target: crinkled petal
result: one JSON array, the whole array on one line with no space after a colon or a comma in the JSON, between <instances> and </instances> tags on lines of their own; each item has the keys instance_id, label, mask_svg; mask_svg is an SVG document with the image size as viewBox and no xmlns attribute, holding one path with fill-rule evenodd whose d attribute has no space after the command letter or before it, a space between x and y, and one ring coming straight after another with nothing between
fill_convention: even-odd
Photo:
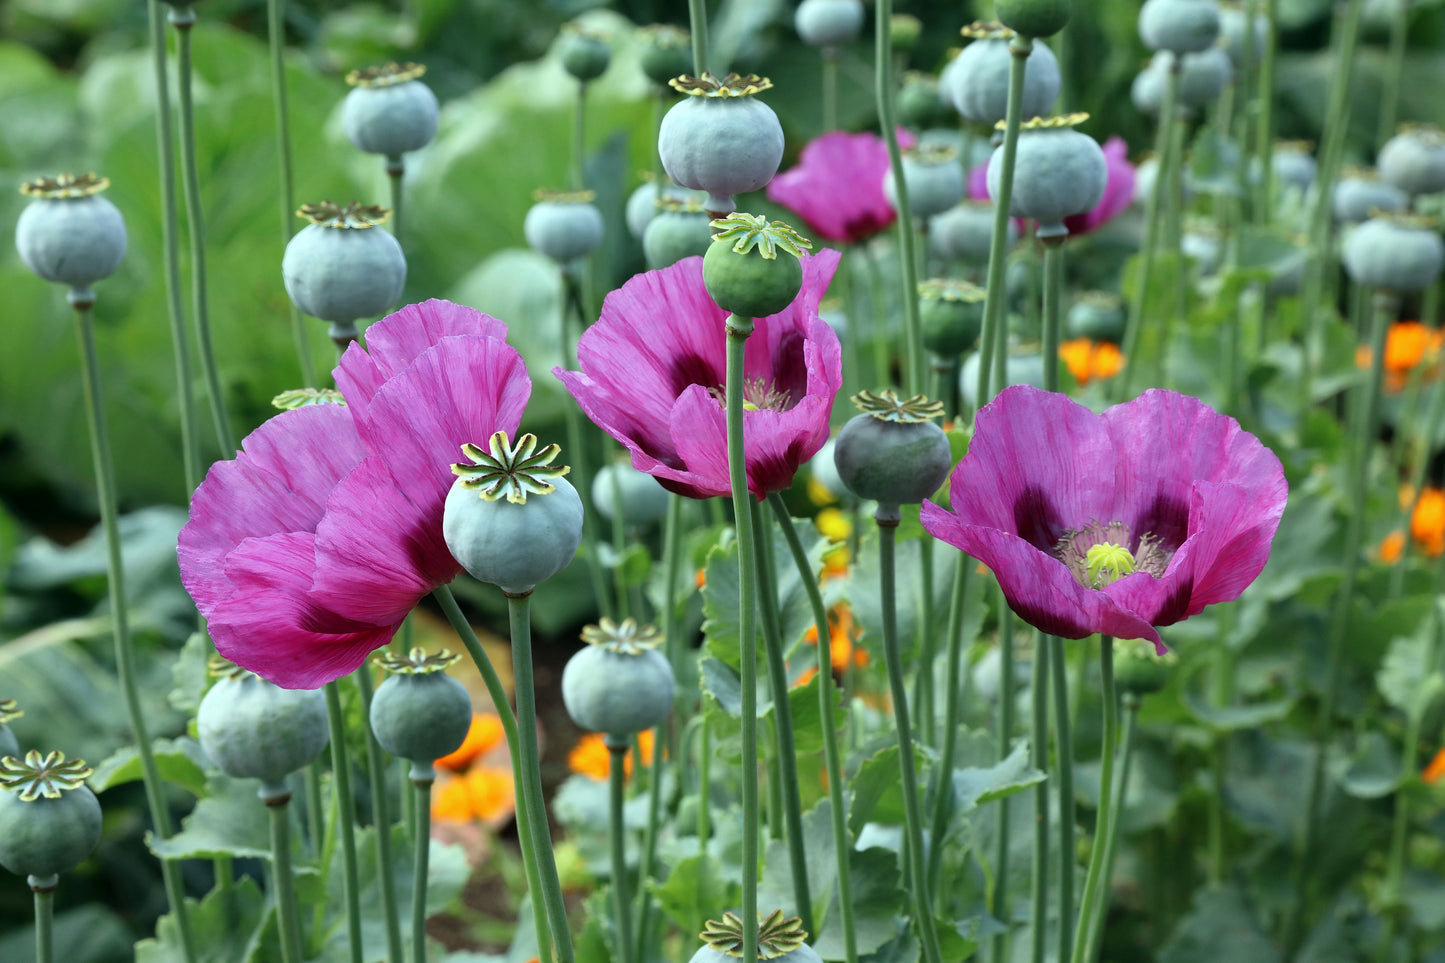
<instances>
[{"instance_id":1,"label":"crinkled petal","mask_svg":"<svg viewBox=\"0 0 1445 963\"><path fill-rule=\"evenodd\" d=\"M285 688L316 688L353 671L363 663L369 653L390 641L400 623L380 627L345 619L329 609L309 588L315 564L314 537L308 533L289 533L245 540L226 560L226 574L236 590L228 601L216 610L208 626L221 655Z\"/></svg>"},{"instance_id":2,"label":"crinkled petal","mask_svg":"<svg viewBox=\"0 0 1445 963\"><path fill-rule=\"evenodd\" d=\"M439 299L432 299L421 303L408 305L370 326L366 332L366 348L355 342L348 347L334 373L337 386L353 407L363 409L386 380L406 368L422 353L445 337L469 335L505 339L508 330L504 323L470 307Z\"/></svg>"},{"instance_id":3,"label":"crinkled petal","mask_svg":"<svg viewBox=\"0 0 1445 963\"><path fill-rule=\"evenodd\" d=\"M1147 620L1121 606L1105 592L1083 588L1063 563L1011 533L988 527L965 524L955 515L928 501L922 507L922 523L930 533L980 561L994 572L1010 608L1024 620L1044 632L1066 638L1081 638L1098 632L1124 639L1142 638L1158 644L1159 635Z\"/></svg>"},{"instance_id":4,"label":"crinkled petal","mask_svg":"<svg viewBox=\"0 0 1445 963\"><path fill-rule=\"evenodd\" d=\"M798 165L775 176L767 188L768 199L791 209L803 219L813 234L836 243L852 243L865 240L891 225L897 217L882 188L884 176L890 168L887 144L875 134L835 131L820 135L803 148ZM911 146L913 139L906 131L899 130L901 146Z\"/></svg>"},{"instance_id":5,"label":"crinkled petal","mask_svg":"<svg viewBox=\"0 0 1445 963\"><path fill-rule=\"evenodd\" d=\"M296 531L312 532L320 520L332 488L366 455L347 407L339 405L314 405L277 414L248 435L235 459L214 464L192 498L189 521L179 533L178 552L183 582L203 615L209 618L215 605L230 595L231 588L223 566L224 557L246 538Z\"/></svg>"}]
</instances>

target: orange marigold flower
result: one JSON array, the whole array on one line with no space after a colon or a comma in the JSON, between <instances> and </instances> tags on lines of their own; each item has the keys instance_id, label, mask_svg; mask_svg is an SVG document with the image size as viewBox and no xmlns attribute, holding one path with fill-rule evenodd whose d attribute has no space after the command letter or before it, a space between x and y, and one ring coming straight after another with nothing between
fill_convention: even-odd
<instances>
[{"instance_id":1,"label":"orange marigold flower","mask_svg":"<svg viewBox=\"0 0 1445 963\"><path fill-rule=\"evenodd\" d=\"M1432 370L1438 365L1445 333L1416 321L1399 321L1391 324L1386 335L1384 364L1387 391L1394 393L1403 390L1410 372L1423 363L1428 364ZM1372 360L1372 351L1368 345L1361 345L1356 352L1356 366L1368 369Z\"/></svg>"},{"instance_id":2,"label":"orange marigold flower","mask_svg":"<svg viewBox=\"0 0 1445 963\"><path fill-rule=\"evenodd\" d=\"M1388 534L1377 547L1376 556L1384 564L1393 565L1399 562L1403 555L1405 540L1405 533L1401 530L1395 530Z\"/></svg>"},{"instance_id":3,"label":"orange marigold flower","mask_svg":"<svg viewBox=\"0 0 1445 963\"><path fill-rule=\"evenodd\" d=\"M817 674L817 665L812 665L805 669L799 676L790 686L792 688L800 688L807 685Z\"/></svg>"},{"instance_id":4,"label":"orange marigold flower","mask_svg":"<svg viewBox=\"0 0 1445 963\"><path fill-rule=\"evenodd\" d=\"M567 762L570 771L596 781L604 781L608 778L610 769L610 752L605 743L603 735L599 733L585 733L568 754ZM658 747L655 737L655 730L649 729L637 734L637 742L642 754L645 766L651 766ZM630 778L634 765L633 751L629 749L624 758L624 774Z\"/></svg>"},{"instance_id":5,"label":"orange marigold flower","mask_svg":"<svg viewBox=\"0 0 1445 963\"><path fill-rule=\"evenodd\" d=\"M1431 557L1438 557L1445 553L1445 492L1438 488L1426 488L1420 494L1412 512L1410 528L1411 534L1424 552Z\"/></svg>"},{"instance_id":6,"label":"orange marigold flower","mask_svg":"<svg viewBox=\"0 0 1445 963\"><path fill-rule=\"evenodd\" d=\"M467 735L462 745L455 751L434 761L437 767L455 772L465 771L476 759L486 754L502 742L504 735L504 731L500 718L493 713L474 713Z\"/></svg>"},{"instance_id":7,"label":"orange marigold flower","mask_svg":"<svg viewBox=\"0 0 1445 963\"><path fill-rule=\"evenodd\" d=\"M435 821L462 822L477 820L491 822L514 812L516 800L512 773L507 769L484 766L478 766L461 775L439 783L432 794L432 816Z\"/></svg>"},{"instance_id":8,"label":"orange marigold flower","mask_svg":"<svg viewBox=\"0 0 1445 963\"><path fill-rule=\"evenodd\" d=\"M1422 774L1422 781L1427 784L1432 784L1445 777L1445 748L1442 748L1434 757Z\"/></svg>"},{"instance_id":9,"label":"orange marigold flower","mask_svg":"<svg viewBox=\"0 0 1445 963\"><path fill-rule=\"evenodd\" d=\"M1077 383L1082 386L1093 380L1106 380L1117 375L1124 365L1124 358L1118 346L1106 341L1095 342L1086 337L1063 342L1059 348L1059 355Z\"/></svg>"}]
</instances>

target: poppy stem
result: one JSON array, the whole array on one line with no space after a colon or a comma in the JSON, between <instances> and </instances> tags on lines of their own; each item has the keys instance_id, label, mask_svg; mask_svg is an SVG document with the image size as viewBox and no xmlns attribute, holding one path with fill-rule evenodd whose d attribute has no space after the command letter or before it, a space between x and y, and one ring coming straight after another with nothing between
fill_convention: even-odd
<instances>
[{"instance_id":1,"label":"poppy stem","mask_svg":"<svg viewBox=\"0 0 1445 963\"><path fill-rule=\"evenodd\" d=\"M1068 680L1068 667L1064 639L1048 634L1042 640L1049 650L1055 718L1055 743L1059 813L1058 835L1060 850L1058 960L1071 959L1075 935L1069 924L1074 914L1074 885L1077 862L1076 829L1076 812L1073 775L1074 759Z\"/></svg>"},{"instance_id":2,"label":"poppy stem","mask_svg":"<svg viewBox=\"0 0 1445 963\"><path fill-rule=\"evenodd\" d=\"M943 963L934 920L927 871L912 734L896 624L896 576L895 553L896 531L901 517L898 504L880 503L875 515L880 537L880 597L882 612L883 643L898 741L900 774L904 799L907 865L912 877L910 892L914 920L927 963ZM942 839L934 839L934 846L942 846Z\"/></svg>"},{"instance_id":3,"label":"poppy stem","mask_svg":"<svg viewBox=\"0 0 1445 963\"><path fill-rule=\"evenodd\" d=\"M831 674L831 656L826 664L822 653L830 635L828 618L817 579L781 495L775 492L768 495L768 503L784 536L813 613L819 648L819 702L824 742L825 771L828 778L829 806L836 864L840 920L843 930L845 963L857 963L858 957L849 871L849 857L852 847L846 824L846 806L844 796L844 778L834 703L838 693Z\"/></svg>"},{"instance_id":4,"label":"poppy stem","mask_svg":"<svg viewBox=\"0 0 1445 963\"><path fill-rule=\"evenodd\" d=\"M647 763L650 779L649 789L648 820L639 865L637 899L640 905L635 946L642 948L641 955L646 957L646 948L651 927L652 898L647 891L647 882L651 878L656 859L657 841L661 815L662 777L661 768L663 755L664 739L660 730L655 732L651 747L651 757ZM682 757L674 750L671 755L678 786L683 785ZM677 720L675 715L666 722L670 730L675 731ZM640 744L637 754L639 766L644 765Z\"/></svg>"},{"instance_id":5,"label":"poppy stem","mask_svg":"<svg viewBox=\"0 0 1445 963\"><path fill-rule=\"evenodd\" d=\"M741 670L741 760L743 824L741 874L742 963L756 963L758 956L758 780L756 689L757 660L756 643L756 568L748 562L754 557L754 534L745 456L743 404L745 343L755 327L752 319L730 313L727 320L726 405L728 463L739 555L739 627Z\"/></svg>"},{"instance_id":6,"label":"poppy stem","mask_svg":"<svg viewBox=\"0 0 1445 963\"><path fill-rule=\"evenodd\" d=\"M1063 290L1063 245L1067 237L1067 229L1060 224L1042 227L1036 232L1044 247L1042 306L1043 306L1042 337L1043 386L1046 391L1060 391L1060 332L1061 328L1060 303Z\"/></svg>"},{"instance_id":7,"label":"poppy stem","mask_svg":"<svg viewBox=\"0 0 1445 963\"><path fill-rule=\"evenodd\" d=\"M999 688L998 759L1003 762L1012 750L1016 696L1015 669L1014 620L1008 611L1000 589L998 609L1000 625L999 634ZM1010 844L1010 806L1008 800L1002 800L998 813L998 826L994 865L995 887L990 904L991 916L1005 924L994 938L992 960L998 963L1008 960L1011 930L1008 891ZM968 558L965 564L972 564L972 559Z\"/></svg>"},{"instance_id":8,"label":"poppy stem","mask_svg":"<svg viewBox=\"0 0 1445 963\"><path fill-rule=\"evenodd\" d=\"M1131 769L1135 733L1140 700L1134 693L1125 693L1122 697L1122 705L1125 711L1121 744L1122 758L1113 791L1113 797L1121 811ZM1103 889L1108 893L1113 871L1118 841L1120 818L1118 814L1111 820L1103 839L1104 856ZM1087 945L1090 960L1097 959L1101 943L1106 912L1098 912L1089 922Z\"/></svg>"},{"instance_id":9,"label":"poppy stem","mask_svg":"<svg viewBox=\"0 0 1445 963\"><path fill-rule=\"evenodd\" d=\"M711 767L712 745L712 736L710 723L706 715L701 715L698 760L699 802L697 814L698 856L706 857L708 853L708 842L710 835Z\"/></svg>"},{"instance_id":10,"label":"poppy stem","mask_svg":"<svg viewBox=\"0 0 1445 963\"><path fill-rule=\"evenodd\" d=\"M352 769L347 746L347 735L338 682L332 680L324 687L330 733L329 741L332 766L332 793L337 805L334 813L340 833L342 847L344 896L348 934L349 956L351 963L362 963L363 955L358 863L355 839L355 802L351 779Z\"/></svg>"},{"instance_id":11,"label":"poppy stem","mask_svg":"<svg viewBox=\"0 0 1445 963\"><path fill-rule=\"evenodd\" d=\"M403 190L404 162L401 155L387 157L385 169L389 182L391 209L390 221L393 236L400 246L403 240Z\"/></svg>"},{"instance_id":12,"label":"poppy stem","mask_svg":"<svg viewBox=\"0 0 1445 963\"><path fill-rule=\"evenodd\" d=\"M607 733L603 738L609 752L609 806L608 810L611 864L611 884L619 957L618 963L637 963L634 951L627 881L626 832L624 820L625 786L625 761L630 742L626 736L620 737ZM636 763L639 772L642 764L640 754Z\"/></svg>"},{"instance_id":13,"label":"poppy stem","mask_svg":"<svg viewBox=\"0 0 1445 963\"><path fill-rule=\"evenodd\" d=\"M434 769L431 763L424 764L424 768L413 761L411 772L411 781L416 802L417 826L414 842L414 860L412 906L412 963L426 963L426 899L428 883L431 817L431 792L434 779Z\"/></svg>"},{"instance_id":14,"label":"poppy stem","mask_svg":"<svg viewBox=\"0 0 1445 963\"><path fill-rule=\"evenodd\" d=\"M280 936L280 945L283 963L299 963L303 960L295 889L292 871L290 847L289 807L290 793L284 790L284 783L276 788L283 790L281 795L268 799L266 786L262 788L261 797L268 810L273 867L273 879Z\"/></svg>"},{"instance_id":15,"label":"poppy stem","mask_svg":"<svg viewBox=\"0 0 1445 963\"><path fill-rule=\"evenodd\" d=\"M953 809L952 781L960 710L960 694L963 653L963 621L969 590L969 570L975 562L971 557L959 552L956 557L945 636L947 644L944 720L939 762L932 788L934 804L931 838L936 841L944 839ZM928 879L933 892L939 895L942 864L942 845L930 846L928 857Z\"/></svg>"},{"instance_id":16,"label":"poppy stem","mask_svg":"<svg viewBox=\"0 0 1445 963\"><path fill-rule=\"evenodd\" d=\"M139 695L132 642L130 637L113 460L104 405L92 312L96 296L88 289L72 288L67 297L75 312L76 328L85 376L82 384L88 422L98 505L106 549L108 594L117 674L140 764L148 811L156 833L162 840L172 836L173 826L163 793L163 785ZM184 899L184 888L177 863L163 857L160 862L169 905L179 931L184 957L189 962L197 959L189 912Z\"/></svg>"},{"instance_id":17,"label":"poppy stem","mask_svg":"<svg viewBox=\"0 0 1445 963\"><path fill-rule=\"evenodd\" d=\"M1259 184L1253 222L1267 227L1273 216L1272 198L1274 178L1272 164L1274 141L1274 94L1277 72L1278 32L1280 0L1265 0L1265 38L1258 80L1258 87L1254 101L1259 107L1255 137L1255 145L1258 155ZM1247 37L1253 33L1252 23L1246 30Z\"/></svg>"},{"instance_id":18,"label":"poppy stem","mask_svg":"<svg viewBox=\"0 0 1445 963\"><path fill-rule=\"evenodd\" d=\"M571 452L572 480L584 505L583 522L583 543L586 565L592 584L594 596L603 616L610 618L614 615L613 597L606 583L599 547L600 543L591 496L591 483L594 476L590 456L585 444L581 410L574 403L563 406L568 446ZM561 344L565 366L576 367L575 342L568 321L568 314L575 314L579 330L586 327L587 319L581 276L574 270L564 270L562 274L566 301L561 314ZM623 591L619 583L617 589L620 603Z\"/></svg>"},{"instance_id":19,"label":"poppy stem","mask_svg":"<svg viewBox=\"0 0 1445 963\"><path fill-rule=\"evenodd\" d=\"M1049 813L1050 809L1049 787L1045 779L1034 787L1034 843L1031 867L1031 963L1044 963L1048 920ZM1035 631L1031 675L1031 751L1034 768L1047 774L1049 761L1048 724L1049 651L1040 633ZM1068 925L1061 917L1060 925Z\"/></svg>"},{"instance_id":20,"label":"poppy stem","mask_svg":"<svg viewBox=\"0 0 1445 963\"><path fill-rule=\"evenodd\" d=\"M705 0L689 0L689 27L693 61L693 75L699 77L707 71L708 41L708 26Z\"/></svg>"},{"instance_id":21,"label":"poppy stem","mask_svg":"<svg viewBox=\"0 0 1445 963\"><path fill-rule=\"evenodd\" d=\"M1018 138L1022 115L1022 101L1027 58L1032 54L1032 38L1017 36L1010 41L1009 48L1011 55L1004 135L1000 157L999 193L995 199L994 220L987 272L987 283L979 353L979 368L975 410L981 409L991 398L990 387L995 368L1002 372L1007 339L1004 327L1006 296L1005 273L1007 254L1007 236ZM1000 388L1004 379L999 375Z\"/></svg>"},{"instance_id":22,"label":"poppy stem","mask_svg":"<svg viewBox=\"0 0 1445 963\"><path fill-rule=\"evenodd\" d=\"M391 832L393 824L386 782L386 760L371 728L368 724L365 729L368 772L375 836L375 856L383 913L385 920L389 963L403 963L403 950L392 866ZM354 674L360 694L363 718L370 719L370 710L374 686L370 666L367 662Z\"/></svg>"},{"instance_id":23,"label":"poppy stem","mask_svg":"<svg viewBox=\"0 0 1445 963\"><path fill-rule=\"evenodd\" d=\"M778 762L776 783L780 784L787 841L796 907L803 928L811 934L815 933L803 833L801 803L791 711L789 701L789 684L783 648L771 538L763 525L758 505L754 502L749 507L753 515L753 528L756 535L754 557L760 589L759 597L765 653L774 708L776 751ZM828 649L825 634L819 637L818 648L820 686Z\"/></svg>"},{"instance_id":24,"label":"poppy stem","mask_svg":"<svg viewBox=\"0 0 1445 963\"><path fill-rule=\"evenodd\" d=\"M883 137L887 145L896 199L898 234L901 257L901 289L902 293L906 368L903 388L910 394L921 392L924 374L918 305L916 241L897 133L893 91L895 81L892 56L891 24L893 12L893 0L876 0L875 29L875 91Z\"/></svg>"},{"instance_id":25,"label":"poppy stem","mask_svg":"<svg viewBox=\"0 0 1445 963\"><path fill-rule=\"evenodd\" d=\"M542 899L541 877L537 862L537 849L526 791L528 783L522 767L517 718L513 713L508 695L490 659L471 626L461 611L449 586L441 586L434 590L433 594L479 671L502 725L512 766L518 811L516 822L524 867L532 900L533 919L539 946L539 958L545 960L550 957L551 934L549 921L539 904Z\"/></svg>"},{"instance_id":26,"label":"poppy stem","mask_svg":"<svg viewBox=\"0 0 1445 963\"><path fill-rule=\"evenodd\" d=\"M1395 3L1390 22L1387 60L1384 71L1380 118L1377 136L1377 147L1383 145L1395 132L1398 111L1400 89L1404 71L1409 19L1412 6L1409 2Z\"/></svg>"},{"instance_id":27,"label":"poppy stem","mask_svg":"<svg viewBox=\"0 0 1445 963\"><path fill-rule=\"evenodd\" d=\"M1115 688L1113 664L1114 638L1102 634L1100 649L1101 692L1103 707L1103 733L1096 828L1096 839L1107 840L1117 818L1114 808L1115 785L1113 779L1118 739L1118 700ZM1093 958L1093 949L1088 936L1097 912L1101 917L1107 910L1107 898L1101 902L1100 897L1105 892L1107 853L1108 845L1095 845L1091 852L1070 960L1074 963L1084 963ZM1061 913L1061 925L1066 926L1068 921ZM1065 853L1065 867L1072 864Z\"/></svg>"},{"instance_id":28,"label":"poppy stem","mask_svg":"<svg viewBox=\"0 0 1445 963\"><path fill-rule=\"evenodd\" d=\"M35 963L53 963L53 921L54 885L35 885L42 881L31 875L35 920L36 946ZM53 882L56 877L51 877L49 881Z\"/></svg>"},{"instance_id":29,"label":"poppy stem","mask_svg":"<svg viewBox=\"0 0 1445 963\"><path fill-rule=\"evenodd\" d=\"M839 49L832 47L826 47L821 51L822 71L822 127L824 134L838 129L837 113L838 71Z\"/></svg>"},{"instance_id":30,"label":"poppy stem","mask_svg":"<svg viewBox=\"0 0 1445 963\"><path fill-rule=\"evenodd\" d=\"M224 395L217 367L210 323L204 222L196 155L193 95L192 44L191 32L197 16L192 8L172 6L167 17L177 33L181 160L186 208L189 219L193 298L193 312L199 351L218 442L224 454L237 451L227 413Z\"/></svg>"}]
</instances>

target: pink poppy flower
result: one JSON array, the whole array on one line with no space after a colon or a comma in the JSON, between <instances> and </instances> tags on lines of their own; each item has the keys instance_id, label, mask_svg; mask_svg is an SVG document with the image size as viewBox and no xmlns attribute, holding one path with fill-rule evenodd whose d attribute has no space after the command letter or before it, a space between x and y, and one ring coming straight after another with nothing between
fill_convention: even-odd
<instances>
[{"instance_id":1,"label":"pink poppy flower","mask_svg":"<svg viewBox=\"0 0 1445 963\"><path fill-rule=\"evenodd\" d=\"M813 233L833 243L855 243L872 237L894 223L896 213L885 196L882 185L884 176L890 169L887 144L875 134L835 131L819 136L804 147L797 165L775 176L766 189L768 198L791 209L805 221ZM901 146L908 147L914 144L913 136L900 128L898 134Z\"/></svg>"},{"instance_id":2,"label":"pink poppy flower","mask_svg":"<svg viewBox=\"0 0 1445 963\"><path fill-rule=\"evenodd\" d=\"M247 436L235 460L215 463L193 497L190 519L178 538L182 580L207 622L220 654L280 686L313 689L352 671L375 649L389 642L402 620L422 597L460 572L441 535L442 508L461 444L489 437L494 430L516 431L531 388L523 360L504 340L506 325L470 308L435 300L407 307L373 325L366 334L370 353L353 343L334 372L347 405L314 404L278 414Z\"/></svg>"},{"instance_id":3,"label":"pink poppy flower","mask_svg":"<svg viewBox=\"0 0 1445 963\"><path fill-rule=\"evenodd\" d=\"M698 499L730 493L722 396L726 369L726 313L715 305L704 288L701 257L690 257L668 268L637 275L606 297L599 320L582 335L577 348L581 371L553 370L591 420L632 452L633 467L651 474L668 490ZM758 320L745 348L745 393L750 409L744 413L748 483L757 498L789 487L798 468L816 453L827 439L829 414L841 381L840 344L831 327L819 317L818 306L838 265L839 252L827 250L802 259L803 282L800 294L784 312Z\"/></svg>"},{"instance_id":4,"label":"pink poppy flower","mask_svg":"<svg viewBox=\"0 0 1445 963\"><path fill-rule=\"evenodd\" d=\"M1279 458L1233 420L1191 397L1156 389L1098 415L1058 394L1018 385L1007 389L979 412L970 449L951 475L951 511L925 501L922 516L925 529L992 568L1014 613L1043 632L1076 639L1095 633L1150 640L1164 650L1156 628L1198 614L1206 605L1236 599L1264 568L1288 493Z\"/></svg>"},{"instance_id":5,"label":"pink poppy flower","mask_svg":"<svg viewBox=\"0 0 1445 963\"><path fill-rule=\"evenodd\" d=\"M1071 236L1092 232L1112 220L1129 207L1134 197L1136 178L1135 168L1127 160L1128 146L1122 138L1113 135L1102 145L1106 161L1107 179L1104 195L1096 206L1086 213L1066 217L1064 222ZM969 170L968 197L979 200L990 200L987 184L988 160ZM1020 233L1025 233L1023 223L1020 219Z\"/></svg>"}]
</instances>

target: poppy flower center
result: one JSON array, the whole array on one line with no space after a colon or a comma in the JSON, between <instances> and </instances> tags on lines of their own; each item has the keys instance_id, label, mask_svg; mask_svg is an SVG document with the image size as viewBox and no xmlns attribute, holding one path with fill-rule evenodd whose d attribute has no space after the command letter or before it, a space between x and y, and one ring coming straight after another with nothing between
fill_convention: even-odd
<instances>
[{"instance_id":1,"label":"poppy flower center","mask_svg":"<svg viewBox=\"0 0 1445 963\"><path fill-rule=\"evenodd\" d=\"M1082 586L1091 589L1100 589L1128 575L1142 571L1156 578L1163 577L1172 555L1155 535L1145 533L1134 540L1129 526L1119 521L1104 523L1092 521L1081 529L1066 532L1058 542L1054 553L1069 569Z\"/></svg>"},{"instance_id":2,"label":"poppy flower center","mask_svg":"<svg viewBox=\"0 0 1445 963\"><path fill-rule=\"evenodd\" d=\"M764 378L744 379L743 392L743 408L747 411L769 410L781 412L793 408L791 392L768 384ZM710 389L710 393L721 405L726 406L726 396L725 387L721 385Z\"/></svg>"}]
</instances>

